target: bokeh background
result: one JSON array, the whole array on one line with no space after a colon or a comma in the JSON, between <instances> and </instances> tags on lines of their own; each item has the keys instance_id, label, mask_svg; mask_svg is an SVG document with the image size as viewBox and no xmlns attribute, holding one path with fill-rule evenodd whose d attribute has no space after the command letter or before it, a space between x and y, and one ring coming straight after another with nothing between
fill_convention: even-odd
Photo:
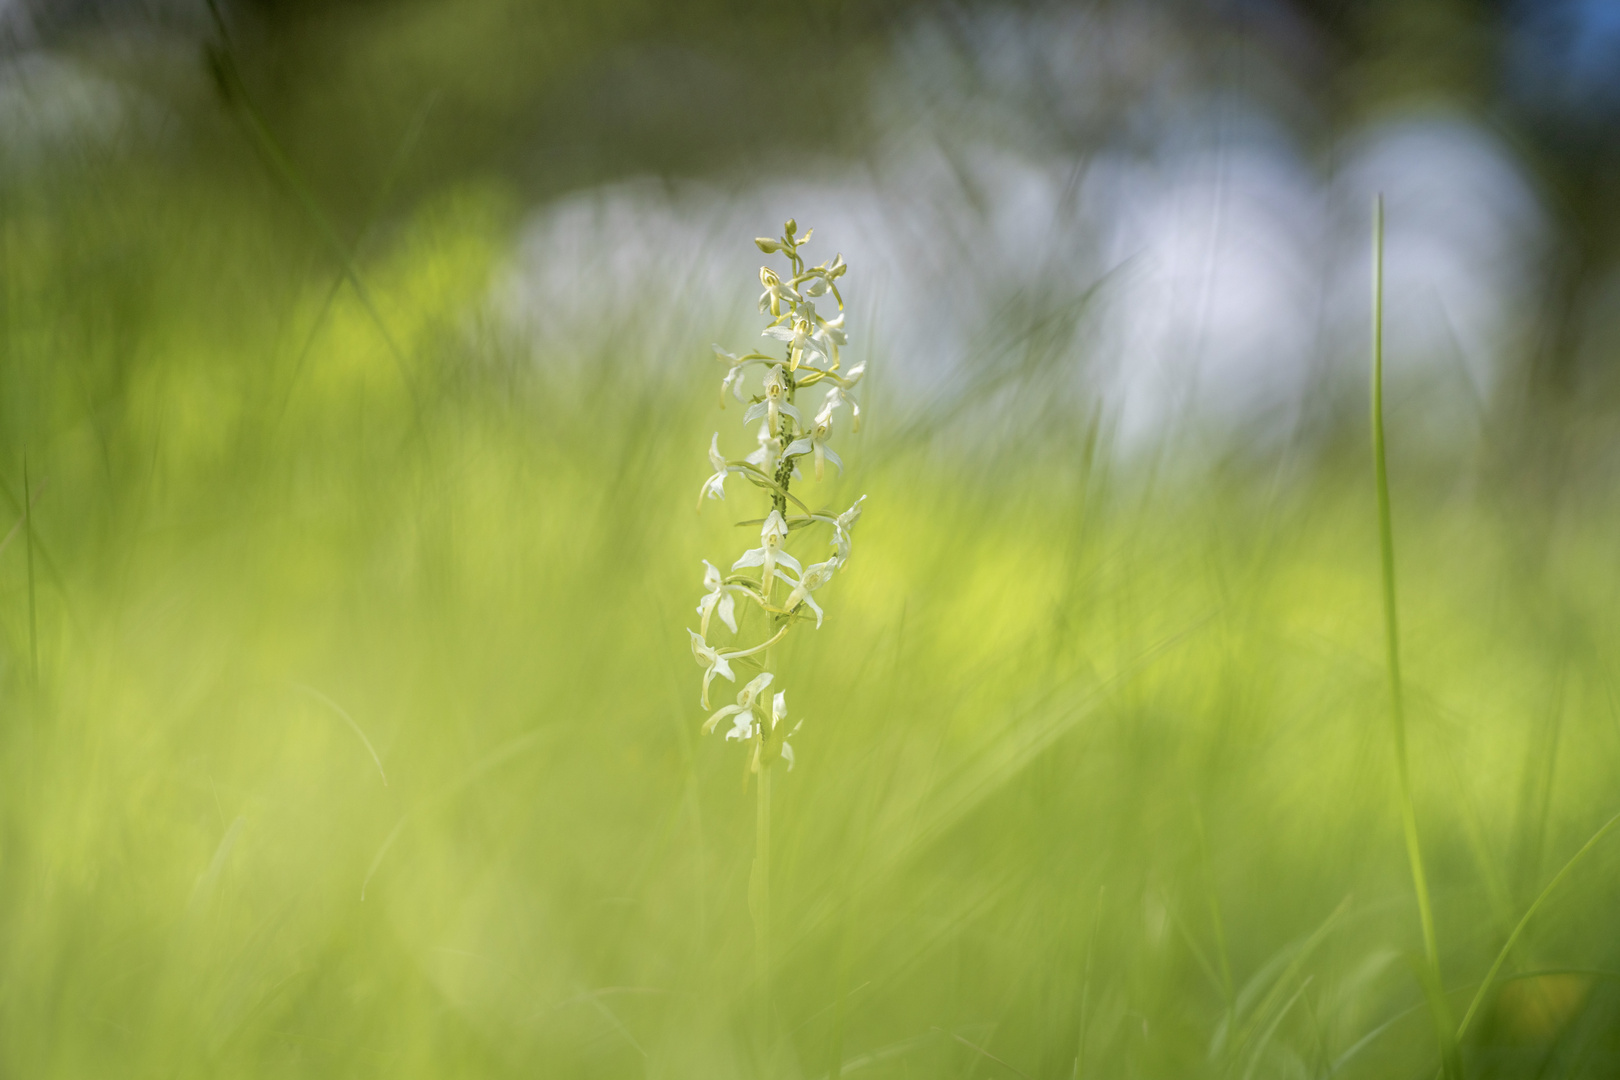
<instances>
[{"instance_id":1,"label":"bokeh background","mask_svg":"<svg viewBox=\"0 0 1620 1080\"><path fill-rule=\"evenodd\" d=\"M1416 812L1434 889L1444 995L1457 1021L1523 912L1620 804L1620 499L1620 6L1606 0L1096 0L1092 3L670 0L3 0L0 31L0 1074L23 1077L1433 1077L1441 1065L1397 807L1367 415L1372 195L1386 195L1389 448ZM845 253L851 360L867 360L864 430L838 436L847 472L804 487L816 506L869 498L848 571L823 593L826 627L790 638L777 673L804 725L774 799L775 965L758 981L746 898L755 808L738 748L704 736L687 636L703 570L752 544L747 495L692 513L711 431L735 457L753 445L737 410L718 411L712 343L753 347L760 236L791 216L815 230L812 259ZM1620 856L1606 836L1572 867L1508 955L1461 1047L1470 1076L1612 1076L1620 1065Z\"/></svg>"}]
</instances>

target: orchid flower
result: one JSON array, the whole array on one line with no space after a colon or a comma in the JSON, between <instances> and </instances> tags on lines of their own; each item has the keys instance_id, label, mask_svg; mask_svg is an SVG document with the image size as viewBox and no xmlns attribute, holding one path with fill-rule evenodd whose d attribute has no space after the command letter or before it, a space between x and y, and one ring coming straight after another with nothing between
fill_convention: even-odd
<instances>
[{"instance_id":1,"label":"orchid flower","mask_svg":"<svg viewBox=\"0 0 1620 1080\"><path fill-rule=\"evenodd\" d=\"M821 405L814 418L814 422L819 424L825 420L830 420L838 408L845 406L851 407L855 430L859 428L860 409L857 401L842 387L834 385L829 387Z\"/></svg>"},{"instance_id":2,"label":"orchid flower","mask_svg":"<svg viewBox=\"0 0 1620 1080\"><path fill-rule=\"evenodd\" d=\"M817 629L821 627L823 619L823 611L811 596L814 591L827 583L842 564L842 560L836 556L828 560L808 566L797 581L793 583L793 587L783 604L782 610L790 613L794 611L800 603L807 604L815 614Z\"/></svg>"},{"instance_id":3,"label":"orchid flower","mask_svg":"<svg viewBox=\"0 0 1620 1080\"><path fill-rule=\"evenodd\" d=\"M808 435L800 437L785 449L784 456L797 456L807 454L814 454L814 472L818 482L824 478L825 462L831 460L842 474L843 466L841 459L827 444L831 436L832 426L832 415L824 410L824 414L820 416Z\"/></svg>"},{"instance_id":4,"label":"orchid flower","mask_svg":"<svg viewBox=\"0 0 1620 1080\"><path fill-rule=\"evenodd\" d=\"M810 320L801 314L793 316L789 325L772 325L762 332L762 336L768 336L789 344L789 370L796 370L800 365L807 351L817 355L823 355L820 344L812 336L820 333L819 328L815 327Z\"/></svg>"},{"instance_id":5,"label":"orchid flower","mask_svg":"<svg viewBox=\"0 0 1620 1080\"><path fill-rule=\"evenodd\" d=\"M781 365L775 365L766 372L763 382L765 395L764 400L757 402L748 409L744 417L745 424L761 417L766 417L773 432L780 430L780 415L784 413L792 418L799 427L804 426L797 408L788 401L788 387Z\"/></svg>"},{"instance_id":6,"label":"orchid flower","mask_svg":"<svg viewBox=\"0 0 1620 1080\"><path fill-rule=\"evenodd\" d=\"M839 359L839 348L847 343L847 336L843 328L844 316L842 312L831 320L812 319L816 324L811 343L815 349L832 367L836 367Z\"/></svg>"},{"instance_id":7,"label":"orchid flower","mask_svg":"<svg viewBox=\"0 0 1620 1080\"><path fill-rule=\"evenodd\" d=\"M755 566L762 567L760 593L768 599L776 570L780 564L802 575L802 568L796 559L780 548L788 533L788 526L780 511L773 508L763 523L761 534L761 545L744 553L733 565L733 570Z\"/></svg>"},{"instance_id":8,"label":"orchid flower","mask_svg":"<svg viewBox=\"0 0 1620 1080\"><path fill-rule=\"evenodd\" d=\"M802 296L791 286L781 281L773 270L761 267L760 280L765 289L759 300L759 308L761 312L769 311L773 317L780 317L784 302L790 307L802 301Z\"/></svg>"},{"instance_id":9,"label":"orchid flower","mask_svg":"<svg viewBox=\"0 0 1620 1080\"><path fill-rule=\"evenodd\" d=\"M741 585L725 583L717 569L707 561L702 560L705 567L704 586L709 590L701 599L696 610L701 619L699 632L705 640L711 616L717 613L721 620L734 634L738 631L735 616L735 594L752 595Z\"/></svg>"},{"instance_id":10,"label":"orchid flower","mask_svg":"<svg viewBox=\"0 0 1620 1080\"><path fill-rule=\"evenodd\" d=\"M709 716L702 729L705 734L711 733L722 718L735 715L734 726L727 735L727 740L752 738L754 723L754 712L756 699L771 683L773 676L771 672L764 672L745 685L737 694L736 704L723 707Z\"/></svg>"},{"instance_id":11,"label":"orchid flower","mask_svg":"<svg viewBox=\"0 0 1620 1080\"><path fill-rule=\"evenodd\" d=\"M719 405L721 409L725 409L725 398L728 390L739 403L744 403L741 384L749 360L735 355L715 344L713 348L717 358L729 365L727 373L723 378L720 386Z\"/></svg>"},{"instance_id":12,"label":"orchid flower","mask_svg":"<svg viewBox=\"0 0 1620 1080\"><path fill-rule=\"evenodd\" d=\"M836 551L835 557L840 564L848 559L852 546L850 533L861 516L863 504L866 496L862 494L850 508L835 518L822 514L812 515L814 519L831 524L834 529L832 544Z\"/></svg>"},{"instance_id":13,"label":"orchid flower","mask_svg":"<svg viewBox=\"0 0 1620 1080\"><path fill-rule=\"evenodd\" d=\"M718 446L718 431L713 436L709 453L709 459L716 471L706 479L700 491L697 510L701 511L705 498L725 499L724 483L730 472L736 471L737 467L730 465L720 452Z\"/></svg>"},{"instance_id":14,"label":"orchid flower","mask_svg":"<svg viewBox=\"0 0 1620 1080\"><path fill-rule=\"evenodd\" d=\"M863 512L863 506L866 496L862 495L852 504L850 508L838 516L835 521L836 527L845 532L850 532L859 520Z\"/></svg>"},{"instance_id":15,"label":"orchid flower","mask_svg":"<svg viewBox=\"0 0 1620 1080\"><path fill-rule=\"evenodd\" d=\"M696 661L705 668L700 699L702 707L709 708L709 692L710 684L716 676L722 677L729 681L735 682L735 677L728 660L735 657L723 654L710 647L703 636L689 629L691 647Z\"/></svg>"}]
</instances>

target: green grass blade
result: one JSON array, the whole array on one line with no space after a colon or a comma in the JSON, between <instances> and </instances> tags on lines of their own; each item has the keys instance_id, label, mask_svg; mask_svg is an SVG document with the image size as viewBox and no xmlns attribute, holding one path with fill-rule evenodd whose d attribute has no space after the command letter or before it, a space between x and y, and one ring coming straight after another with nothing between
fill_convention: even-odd
<instances>
[{"instance_id":1,"label":"green grass blade","mask_svg":"<svg viewBox=\"0 0 1620 1080\"><path fill-rule=\"evenodd\" d=\"M1443 986L1430 894L1424 868L1411 790L1401 670L1393 541L1383 411L1383 287L1384 209L1381 194L1374 201L1371 423L1380 545L1387 665L1391 697L1391 713L1403 831L1419 910L1427 972L1425 984L1437 988ZM1443 994L1433 993L1429 996L1446 1075L1460 1080L1462 1074L1448 1010Z\"/></svg>"}]
</instances>

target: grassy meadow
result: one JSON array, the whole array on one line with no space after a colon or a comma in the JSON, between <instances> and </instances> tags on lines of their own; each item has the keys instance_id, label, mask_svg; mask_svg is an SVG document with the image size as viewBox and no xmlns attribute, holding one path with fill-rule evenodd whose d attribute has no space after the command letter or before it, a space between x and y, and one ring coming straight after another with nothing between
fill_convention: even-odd
<instances>
[{"instance_id":1,"label":"grassy meadow","mask_svg":"<svg viewBox=\"0 0 1620 1080\"><path fill-rule=\"evenodd\" d=\"M449 187L363 237L350 282L299 204L263 172L204 182L149 165L9 189L4 215L4 361L0 374L0 1074L23 1077L1434 1077L1442 1060L1419 973L1422 942L1397 808L1371 465L1359 412L1340 436L1230 459L1110 454L1106 420L1037 411L1038 384L948 427L902 399L873 355L864 431L839 443L849 472L802 488L815 507L869 496L849 569L822 595L828 624L788 640L778 674L803 718L794 771L775 775L773 974L758 984L746 897L755 807L738 748L700 734L699 674L686 643L703 572L753 541L751 492L692 513L711 430L745 443L737 410L715 411L716 364L704 349L645 360L635 348L552 365L489 311L520 208L499 185ZM1528 485L1467 448L1439 463L1405 451L1416 414L1390 402L1391 471L1415 811L1429 869L1447 1004L1457 1024L1524 910L1620 805L1616 503L1607 491ZM1471 1077L1612 1075L1620 1061L1619 839L1604 839L1574 866L1515 943L1462 1043Z\"/></svg>"}]
</instances>

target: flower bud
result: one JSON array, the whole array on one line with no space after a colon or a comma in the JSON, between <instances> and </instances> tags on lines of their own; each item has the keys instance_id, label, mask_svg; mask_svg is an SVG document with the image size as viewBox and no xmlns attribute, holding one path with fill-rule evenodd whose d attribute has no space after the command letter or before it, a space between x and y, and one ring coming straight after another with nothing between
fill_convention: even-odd
<instances>
[{"instance_id":1,"label":"flower bud","mask_svg":"<svg viewBox=\"0 0 1620 1080\"><path fill-rule=\"evenodd\" d=\"M781 250L781 246L778 241L768 238L761 237L755 238L754 242L761 252L769 254L777 252Z\"/></svg>"}]
</instances>

